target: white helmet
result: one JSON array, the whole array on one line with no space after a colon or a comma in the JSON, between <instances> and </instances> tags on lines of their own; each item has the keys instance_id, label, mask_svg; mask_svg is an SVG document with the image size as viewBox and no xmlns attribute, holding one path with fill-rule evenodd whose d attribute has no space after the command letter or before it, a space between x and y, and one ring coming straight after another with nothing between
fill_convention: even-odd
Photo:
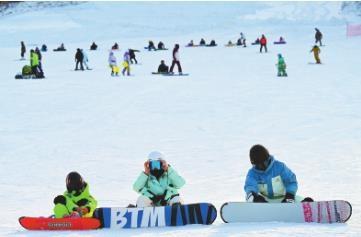
<instances>
[{"instance_id":1,"label":"white helmet","mask_svg":"<svg viewBox=\"0 0 361 237\"><path fill-rule=\"evenodd\" d=\"M164 156L161 152L157 151L151 151L153 152L149 153L148 158L150 160L164 160Z\"/></svg>"}]
</instances>

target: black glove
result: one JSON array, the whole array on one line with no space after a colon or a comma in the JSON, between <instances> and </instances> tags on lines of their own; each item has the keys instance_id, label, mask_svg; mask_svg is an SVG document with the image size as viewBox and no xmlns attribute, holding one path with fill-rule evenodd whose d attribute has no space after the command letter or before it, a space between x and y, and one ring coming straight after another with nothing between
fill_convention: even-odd
<instances>
[{"instance_id":1,"label":"black glove","mask_svg":"<svg viewBox=\"0 0 361 237\"><path fill-rule=\"evenodd\" d=\"M282 199L282 203L294 203L295 201L295 195L290 193L286 193L286 194L283 200Z\"/></svg>"},{"instance_id":2,"label":"black glove","mask_svg":"<svg viewBox=\"0 0 361 237\"><path fill-rule=\"evenodd\" d=\"M252 200L252 202L257 203L267 203L267 201L263 196L258 194L254 192L252 192L252 193L248 195L247 200Z\"/></svg>"}]
</instances>

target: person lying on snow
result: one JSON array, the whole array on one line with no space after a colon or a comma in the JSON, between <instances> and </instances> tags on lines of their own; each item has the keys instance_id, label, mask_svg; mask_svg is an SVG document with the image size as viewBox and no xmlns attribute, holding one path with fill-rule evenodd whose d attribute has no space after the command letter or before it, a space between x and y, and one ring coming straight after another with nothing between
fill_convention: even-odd
<instances>
[{"instance_id":1,"label":"person lying on snow","mask_svg":"<svg viewBox=\"0 0 361 237\"><path fill-rule=\"evenodd\" d=\"M163 154L157 151L152 151L148 156L148 160L144 164L144 170L139 176L133 185L133 189L137 192L141 194L137 200L136 207L161 206L179 204L182 202L179 195L178 190L185 184L185 180L165 161Z\"/></svg>"},{"instance_id":2,"label":"person lying on snow","mask_svg":"<svg viewBox=\"0 0 361 237\"><path fill-rule=\"evenodd\" d=\"M65 218L70 217L74 218L81 217L92 217L93 213L97 206L97 202L95 198L90 195L88 182L87 184L78 172L72 172L67 175L66 180L66 187L67 189L62 196L60 195L54 198L54 214L55 218Z\"/></svg>"},{"instance_id":3,"label":"person lying on snow","mask_svg":"<svg viewBox=\"0 0 361 237\"><path fill-rule=\"evenodd\" d=\"M274 202L290 203L299 202L311 202L314 200L308 197L304 198L297 195L296 194L298 187L296 176L285 164L277 160L271 155L269 153L267 149L261 145L254 145L250 151L250 160L253 167L248 172L244 188L247 202L255 202L259 203Z\"/></svg>"}]
</instances>

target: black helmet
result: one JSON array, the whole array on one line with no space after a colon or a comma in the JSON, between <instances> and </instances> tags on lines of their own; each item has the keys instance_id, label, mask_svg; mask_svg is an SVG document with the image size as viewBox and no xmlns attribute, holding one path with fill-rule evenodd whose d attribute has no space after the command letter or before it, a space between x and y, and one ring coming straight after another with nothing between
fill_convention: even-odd
<instances>
[{"instance_id":1,"label":"black helmet","mask_svg":"<svg viewBox=\"0 0 361 237\"><path fill-rule=\"evenodd\" d=\"M80 174L74 171L68 174L66 178L66 183L67 191L70 193L74 191L77 193L81 193L79 192L84 188L85 184L85 183L83 180L83 179Z\"/></svg>"},{"instance_id":2,"label":"black helmet","mask_svg":"<svg viewBox=\"0 0 361 237\"><path fill-rule=\"evenodd\" d=\"M257 144L258 145L254 145L250 150L250 160L251 162L257 169L264 170L268 167L270 155L268 151L264 146Z\"/></svg>"}]
</instances>

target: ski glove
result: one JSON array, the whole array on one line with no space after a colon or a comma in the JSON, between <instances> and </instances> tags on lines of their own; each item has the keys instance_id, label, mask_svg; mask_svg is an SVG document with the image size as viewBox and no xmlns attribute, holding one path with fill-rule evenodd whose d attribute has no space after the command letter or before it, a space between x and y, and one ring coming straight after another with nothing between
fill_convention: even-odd
<instances>
[{"instance_id":1,"label":"ski glove","mask_svg":"<svg viewBox=\"0 0 361 237\"><path fill-rule=\"evenodd\" d=\"M286 193L285 197L282 201L282 203L294 203L295 201L295 195L290 193Z\"/></svg>"},{"instance_id":2,"label":"ski glove","mask_svg":"<svg viewBox=\"0 0 361 237\"><path fill-rule=\"evenodd\" d=\"M258 194L254 192L252 192L247 195L247 200L248 202L261 203L267 203L267 201L263 196Z\"/></svg>"}]
</instances>

